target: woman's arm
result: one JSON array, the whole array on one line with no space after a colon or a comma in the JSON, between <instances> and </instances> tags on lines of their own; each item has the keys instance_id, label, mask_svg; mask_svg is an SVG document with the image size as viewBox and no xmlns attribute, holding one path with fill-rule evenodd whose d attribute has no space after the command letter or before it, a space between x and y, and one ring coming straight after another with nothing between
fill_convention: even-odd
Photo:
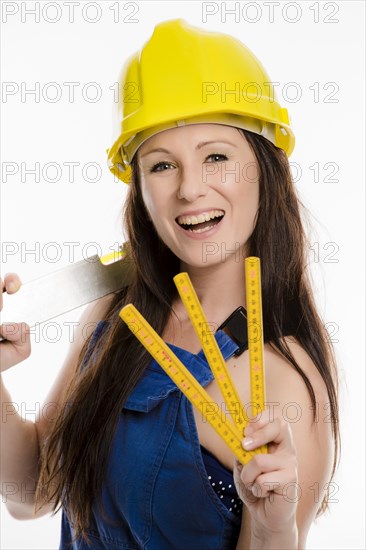
<instances>
[{"instance_id":1,"label":"woman's arm","mask_svg":"<svg viewBox=\"0 0 366 550\"><path fill-rule=\"evenodd\" d=\"M312 408L309 393L301 377L287 361L269 346L265 345L266 393L266 409L272 409L274 416L279 415L289 423L295 447L298 466L296 525L291 525L282 532L279 524L279 531L275 533L257 532L253 534L248 517L249 512L243 508L242 528L237 546L238 550L284 548L305 549L307 535L325 493L330 474L333 454L332 450L333 446L329 416L329 399L324 382L310 358L300 345L290 338L286 340L295 359L308 377L314 389L318 413L316 423L312 422ZM250 436L255 438L255 432ZM284 493L283 498L288 498Z\"/></svg>"},{"instance_id":2,"label":"woman's arm","mask_svg":"<svg viewBox=\"0 0 366 550\"><path fill-rule=\"evenodd\" d=\"M34 519L51 512L53 508L52 504L45 505L34 515L34 495L39 476L39 460L40 448L53 426L56 414L62 400L63 393L75 371L80 353L86 338L85 326L90 326L99 321L104 314L113 295L108 295L88 305L80 316L73 341L70 346L63 365L35 421L26 421L18 414L12 398L1 379L1 400L2 416L0 430L1 486L0 493L9 513L15 518L21 520ZM1 346L8 345L2 342ZM46 415L41 411L47 411Z\"/></svg>"}]
</instances>

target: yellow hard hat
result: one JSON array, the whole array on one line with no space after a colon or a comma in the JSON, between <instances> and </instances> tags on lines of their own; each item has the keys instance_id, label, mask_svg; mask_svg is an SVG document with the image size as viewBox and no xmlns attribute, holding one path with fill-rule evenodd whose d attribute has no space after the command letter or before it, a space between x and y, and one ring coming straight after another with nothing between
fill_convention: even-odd
<instances>
[{"instance_id":1,"label":"yellow hard hat","mask_svg":"<svg viewBox=\"0 0 366 550\"><path fill-rule=\"evenodd\" d=\"M280 106L268 75L260 62L248 48L234 37L216 32L209 32L190 25L181 18L158 23L151 37L141 50L130 57L122 69L119 82L118 126L113 146L107 150L109 170L123 181L129 183L131 176L130 162L137 149L146 139L163 130L187 124L210 122L230 125L249 130L264 136L290 156L294 148L295 138L291 128L287 109Z\"/></svg>"}]
</instances>

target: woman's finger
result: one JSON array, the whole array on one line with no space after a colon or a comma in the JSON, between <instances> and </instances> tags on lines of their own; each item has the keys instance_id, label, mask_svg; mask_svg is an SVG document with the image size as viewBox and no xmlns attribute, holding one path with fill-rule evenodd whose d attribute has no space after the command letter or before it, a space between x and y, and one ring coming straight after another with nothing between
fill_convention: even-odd
<instances>
[{"instance_id":1,"label":"woman's finger","mask_svg":"<svg viewBox=\"0 0 366 550\"><path fill-rule=\"evenodd\" d=\"M283 454L257 454L242 468L240 476L241 481L246 485L250 485L261 474L273 471L276 472L296 465L293 455L284 456Z\"/></svg>"},{"instance_id":2,"label":"woman's finger","mask_svg":"<svg viewBox=\"0 0 366 550\"><path fill-rule=\"evenodd\" d=\"M3 296L2 296L5 291L9 294L10 294L14 293L18 291L21 285L21 281L19 277L16 273L7 273L1 281L0 304L0 311L2 310L3 304Z\"/></svg>"},{"instance_id":3,"label":"woman's finger","mask_svg":"<svg viewBox=\"0 0 366 550\"><path fill-rule=\"evenodd\" d=\"M7 322L0 325L0 335L8 341L13 343L15 345L19 346L25 343L29 334L30 328L28 324L24 322L18 323Z\"/></svg>"},{"instance_id":4,"label":"woman's finger","mask_svg":"<svg viewBox=\"0 0 366 550\"><path fill-rule=\"evenodd\" d=\"M0 371L2 372L15 365L23 361L29 357L31 352L30 331L30 326L26 323L5 323L0 326L0 336L6 339L0 343Z\"/></svg>"},{"instance_id":5,"label":"woman's finger","mask_svg":"<svg viewBox=\"0 0 366 550\"><path fill-rule=\"evenodd\" d=\"M5 281L4 283L3 279L0 279L1 284L0 295L0 311L2 311L3 303L3 299L2 295L5 289Z\"/></svg>"},{"instance_id":6,"label":"woman's finger","mask_svg":"<svg viewBox=\"0 0 366 550\"><path fill-rule=\"evenodd\" d=\"M7 293L10 294L14 293L18 291L21 285L21 281L19 277L16 273L10 272L12 273L9 273L5 274L4 278L5 288Z\"/></svg>"},{"instance_id":7,"label":"woman's finger","mask_svg":"<svg viewBox=\"0 0 366 550\"><path fill-rule=\"evenodd\" d=\"M248 485L243 484L241 480L241 474L244 467L235 456L234 458L233 479L236 487L239 498L248 505L256 499L250 489L250 484Z\"/></svg>"},{"instance_id":8,"label":"woman's finger","mask_svg":"<svg viewBox=\"0 0 366 550\"><path fill-rule=\"evenodd\" d=\"M283 470L279 470L275 472L270 472L259 475L251 486L251 490L254 495L259 498L264 498L273 493L284 498L291 502L295 502L298 497L299 486L297 482L297 470L292 468L288 468Z\"/></svg>"},{"instance_id":9,"label":"woman's finger","mask_svg":"<svg viewBox=\"0 0 366 550\"><path fill-rule=\"evenodd\" d=\"M269 422L264 419L260 420L257 425L250 430L245 429L245 437L242 443L245 450L253 450L265 444L272 443L278 445L279 450L286 449L294 450L294 444L290 425L284 420L279 417L277 417Z\"/></svg>"}]
</instances>

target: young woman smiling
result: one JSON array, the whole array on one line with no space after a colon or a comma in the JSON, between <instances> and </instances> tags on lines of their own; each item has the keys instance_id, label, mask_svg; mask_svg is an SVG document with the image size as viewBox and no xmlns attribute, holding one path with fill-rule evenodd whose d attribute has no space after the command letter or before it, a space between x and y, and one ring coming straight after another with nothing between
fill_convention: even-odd
<instances>
[{"instance_id":1,"label":"young woman smiling","mask_svg":"<svg viewBox=\"0 0 366 550\"><path fill-rule=\"evenodd\" d=\"M107 157L111 171L130 185L123 214L135 274L130 286L87 307L79 324L99 320L92 337L84 343L80 331L47 401L59 404L57 417L24 424L14 415L4 428L11 445L2 446L3 480L14 480L36 490L35 497L24 503L20 494L13 495L7 509L16 517L27 518L63 508L61 548L182 549L235 549L304 548L312 521L327 509L329 482L334 474L339 450L337 376L333 352L316 309L307 271L307 243L299 200L291 176L288 159L295 145L286 110L262 92L269 79L260 63L244 45L229 36L198 30L179 19L159 24L141 51L129 60L121 77L121 126ZM248 255L261 257L264 346L266 373L266 409L247 424L242 443L249 450L268 443L268 454L258 454L244 466L141 345L118 315L124 304L133 303L219 405L224 402L172 280L178 272L187 271L211 326L219 327L238 306L247 307L243 261ZM250 403L248 350L236 356L238 345L224 329L216 329L215 337L243 403ZM1 347L3 368L9 368L30 354L28 327L23 324ZM225 81L229 90L236 78L247 91L239 100L214 91ZM8 274L2 288L12 293L21 283L15 274ZM257 91L256 102L248 87L255 82ZM132 86L138 95L124 94Z\"/></svg>"}]
</instances>

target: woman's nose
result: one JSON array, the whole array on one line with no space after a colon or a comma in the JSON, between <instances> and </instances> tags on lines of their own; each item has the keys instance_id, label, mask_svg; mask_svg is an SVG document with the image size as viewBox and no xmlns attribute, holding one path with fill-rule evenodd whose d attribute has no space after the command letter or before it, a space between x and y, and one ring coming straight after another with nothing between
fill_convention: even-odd
<instances>
[{"instance_id":1,"label":"woman's nose","mask_svg":"<svg viewBox=\"0 0 366 550\"><path fill-rule=\"evenodd\" d=\"M205 183L204 178L202 172L201 166L196 168L192 166L190 167L186 167L182 169L178 181L178 186L177 197L180 199L184 199L188 201L188 202L192 202L198 198L199 196L203 196L207 194L207 183Z\"/></svg>"}]
</instances>

